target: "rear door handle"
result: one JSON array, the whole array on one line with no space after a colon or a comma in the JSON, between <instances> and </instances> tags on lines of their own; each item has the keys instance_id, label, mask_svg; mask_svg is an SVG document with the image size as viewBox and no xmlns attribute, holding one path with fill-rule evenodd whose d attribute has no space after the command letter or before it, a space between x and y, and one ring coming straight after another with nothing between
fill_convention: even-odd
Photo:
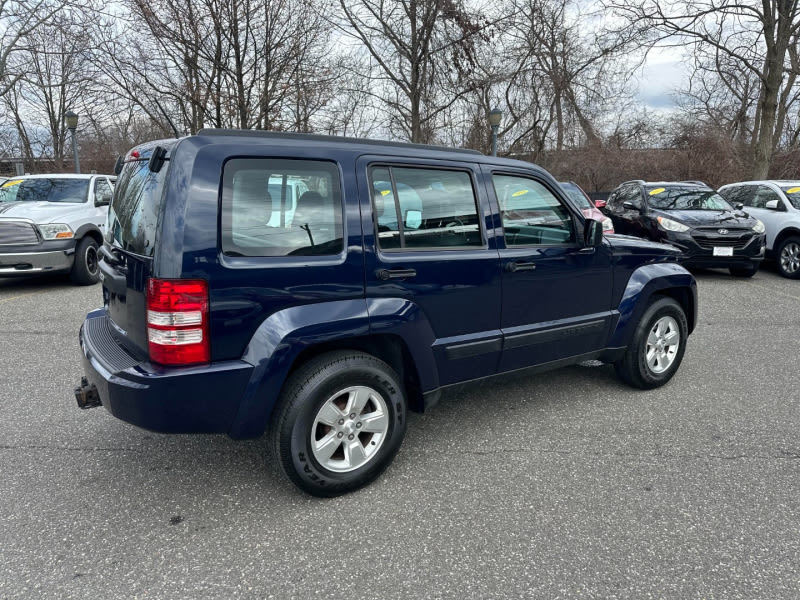
<instances>
[{"instance_id":1,"label":"rear door handle","mask_svg":"<svg viewBox=\"0 0 800 600\"><path fill-rule=\"evenodd\" d=\"M392 270L386 269L379 269L374 273L378 279L384 281L392 279L403 279L416 276L416 269L396 269Z\"/></svg>"},{"instance_id":2,"label":"rear door handle","mask_svg":"<svg viewBox=\"0 0 800 600\"><path fill-rule=\"evenodd\" d=\"M536 269L536 263L530 262L510 262L505 264L505 270L512 273L522 271L530 271Z\"/></svg>"}]
</instances>

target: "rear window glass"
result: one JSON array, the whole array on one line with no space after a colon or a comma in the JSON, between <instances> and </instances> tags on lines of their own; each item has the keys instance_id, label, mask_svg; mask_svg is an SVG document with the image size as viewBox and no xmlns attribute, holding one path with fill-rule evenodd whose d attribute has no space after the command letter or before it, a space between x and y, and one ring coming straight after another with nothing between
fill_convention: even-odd
<instances>
[{"instance_id":1,"label":"rear window glass","mask_svg":"<svg viewBox=\"0 0 800 600\"><path fill-rule=\"evenodd\" d=\"M118 180L109 210L106 237L107 241L133 253L144 256L153 256L159 208L164 183L169 164L168 160L157 173L150 171L147 160L126 163Z\"/></svg>"},{"instance_id":2,"label":"rear window glass","mask_svg":"<svg viewBox=\"0 0 800 600\"><path fill-rule=\"evenodd\" d=\"M87 201L90 179L54 178L36 178L34 179L22 179L10 180L0 184L0 202L29 201L41 201L65 203L82 203Z\"/></svg>"},{"instance_id":3,"label":"rear window glass","mask_svg":"<svg viewBox=\"0 0 800 600\"><path fill-rule=\"evenodd\" d=\"M321 161L278 159L248 159L231 159L224 167L221 215L222 252L229 256L319 256L339 254L343 249L342 200L338 170L335 164Z\"/></svg>"},{"instance_id":4,"label":"rear window glass","mask_svg":"<svg viewBox=\"0 0 800 600\"><path fill-rule=\"evenodd\" d=\"M645 187L648 206L663 210L732 210L731 206L720 194L713 190L684 187L665 187L656 185Z\"/></svg>"}]
</instances>

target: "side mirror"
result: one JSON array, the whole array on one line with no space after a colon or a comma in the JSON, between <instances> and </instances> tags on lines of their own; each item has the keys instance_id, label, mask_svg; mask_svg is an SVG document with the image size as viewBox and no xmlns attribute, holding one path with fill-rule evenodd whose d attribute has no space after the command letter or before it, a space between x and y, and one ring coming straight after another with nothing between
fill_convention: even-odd
<instances>
[{"instance_id":1,"label":"side mirror","mask_svg":"<svg viewBox=\"0 0 800 600\"><path fill-rule=\"evenodd\" d=\"M584 247L590 247L595 248L602 245L603 231L602 224L598 221L591 219L586 219L584 225Z\"/></svg>"},{"instance_id":2,"label":"side mirror","mask_svg":"<svg viewBox=\"0 0 800 600\"><path fill-rule=\"evenodd\" d=\"M783 211L784 207L779 200L775 199L776 200L770 200L765 203L765 208L768 209L778 211Z\"/></svg>"},{"instance_id":3,"label":"side mirror","mask_svg":"<svg viewBox=\"0 0 800 600\"><path fill-rule=\"evenodd\" d=\"M599 199L594 202L596 208L600 209L605 208L607 204L606 200L603 200Z\"/></svg>"},{"instance_id":4,"label":"side mirror","mask_svg":"<svg viewBox=\"0 0 800 600\"><path fill-rule=\"evenodd\" d=\"M735 209L740 211L744 209L744 204L740 202L738 202L734 204Z\"/></svg>"},{"instance_id":5,"label":"side mirror","mask_svg":"<svg viewBox=\"0 0 800 600\"><path fill-rule=\"evenodd\" d=\"M108 206L112 198L112 193L105 192L100 198L95 200L95 207Z\"/></svg>"},{"instance_id":6,"label":"side mirror","mask_svg":"<svg viewBox=\"0 0 800 600\"><path fill-rule=\"evenodd\" d=\"M629 201L625 201L624 203L623 201L623 208L630 210L639 212L641 211L640 207L636 205Z\"/></svg>"}]
</instances>

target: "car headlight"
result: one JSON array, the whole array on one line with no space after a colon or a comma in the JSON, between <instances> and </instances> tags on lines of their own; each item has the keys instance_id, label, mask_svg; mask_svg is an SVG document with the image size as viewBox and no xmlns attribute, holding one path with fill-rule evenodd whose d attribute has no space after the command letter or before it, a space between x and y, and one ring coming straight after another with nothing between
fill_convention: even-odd
<instances>
[{"instance_id":1,"label":"car headlight","mask_svg":"<svg viewBox=\"0 0 800 600\"><path fill-rule=\"evenodd\" d=\"M604 217L601 222L602 227L604 231L613 231L613 223L611 219L607 217Z\"/></svg>"},{"instance_id":2,"label":"car headlight","mask_svg":"<svg viewBox=\"0 0 800 600\"><path fill-rule=\"evenodd\" d=\"M765 227L763 223L759 220L756 219L756 224L753 226L753 230L757 233L764 233L765 231Z\"/></svg>"},{"instance_id":3,"label":"car headlight","mask_svg":"<svg viewBox=\"0 0 800 600\"><path fill-rule=\"evenodd\" d=\"M664 217L658 216L657 220L660 226L664 229L669 231L682 232L688 231L690 228L685 225L670 219Z\"/></svg>"},{"instance_id":4,"label":"car headlight","mask_svg":"<svg viewBox=\"0 0 800 600\"><path fill-rule=\"evenodd\" d=\"M68 224L52 223L54 224L39 224L38 227L44 240L65 239L74 238L74 233Z\"/></svg>"}]
</instances>

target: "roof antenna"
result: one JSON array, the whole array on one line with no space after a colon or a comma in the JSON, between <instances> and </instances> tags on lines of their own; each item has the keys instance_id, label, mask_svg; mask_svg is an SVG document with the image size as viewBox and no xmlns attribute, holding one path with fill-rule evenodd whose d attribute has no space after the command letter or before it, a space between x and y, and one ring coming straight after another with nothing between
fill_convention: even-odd
<instances>
[{"instance_id":1,"label":"roof antenna","mask_svg":"<svg viewBox=\"0 0 800 600\"><path fill-rule=\"evenodd\" d=\"M176 127L172 121L169 116L158 101L156 98L154 101L158 108L159 108L171 127L175 135L175 138L179 138L180 135Z\"/></svg>"}]
</instances>

